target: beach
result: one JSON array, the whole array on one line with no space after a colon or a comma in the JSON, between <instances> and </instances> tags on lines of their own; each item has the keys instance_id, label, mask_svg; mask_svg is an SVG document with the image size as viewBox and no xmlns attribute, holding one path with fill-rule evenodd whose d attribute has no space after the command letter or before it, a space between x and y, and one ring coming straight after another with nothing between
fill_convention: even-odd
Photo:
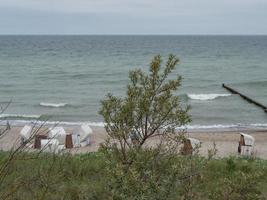
<instances>
[{"instance_id":1,"label":"beach","mask_svg":"<svg viewBox=\"0 0 267 200\"><path fill-rule=\"evenodd\" d=\"M207 151L215 141L218 149L218 156L236 155L239 132L252 133L256 138L255 151L257 156L267 158L265 150L267 139L265 135L267 128L266 113L256 106L248 103L238 95L231 93L222 87L222 82L264 105L267 105L266 57L267 49L267 36L115 36L0 36L0 46L5 47L0 50L0 64L1 68L0 79L0 106L5 106L13 99L6 112L0 114L0 125L5 125L7 120L13 128L0 142L0 149L9 150L18 138L21 127L32 122L46 122L47 127L59 124L72 132L71 127L87 123L94 129L93 145L85 148L73 149L72 153L97 151L98 147L106 139L103 118L99 113L101 106L101 100L105 99L108 92L118 97L124 97L129 81L128 77L129 71L137 69L147 70L151 59L157 54L161 54L163 61L171 53L177 56L180 61L170 78L178 74L182 76L182 85L177 91L182 109L190 105L189 115L192 121L188 126L188 137L198 138L203 143L199 153L207 156Z\"/></svg>"},{"instance_id":2,"label":"beach","mask_svg":"<svg viewBox=\"0 0 267 200\"><path fill-rule=\"evenodd\" d=\"M248 134L252 135L255 139L254 154L253 156L264 159L267 159L267 129L253 129L231 130L220 130L197 130L187 132L185 136L195 138L201 141L201 147L199 150L200 155L204 156L208 156L208 150L213 148L214 141L218 151L216 155L217 158L221 157L234 156L238 155L237 151L240 134L241 131ZM107 134L104 128L100 127L92 127L93 133L91 136L91 143L89 146L78 148L74 148L68 151L73 154L92 152L96 152L100 146L100 144L104 142L107 137ZM19 145L20 139L19 133L22 127L12 127L11 130L0 139L0 149L6 151L7 151ZM70 134L73 130L73 127L65 127L66 131Z\"/></svg>"}]
</instances>

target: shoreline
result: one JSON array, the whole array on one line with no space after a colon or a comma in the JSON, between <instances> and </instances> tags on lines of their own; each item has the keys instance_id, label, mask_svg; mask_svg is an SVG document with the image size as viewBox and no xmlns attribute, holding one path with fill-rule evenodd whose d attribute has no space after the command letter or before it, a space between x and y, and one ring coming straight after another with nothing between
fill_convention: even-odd
<instances>
[{"instance_id":1,"label":"shoreline","mask_svg":"<svg viewBox=\"0 0 267 200\"><path fill-rule=\"evenodd\" d=\"M196 132L200 133L205 132L223 132L244 131L263 131L267 130L267 123L263 124L264 123L259 123L243 124L240 123L236 124L214 124L210 125L196 124L190 124L184 127L178 127L177 130L182 130L186 129L188 133L189 132ZM58 126L62 126L68 128L74 128L79 126L85 123L89 124L91 127L104 128L104 122L88 121L49 121L37 119L35 120L19 120L1 119L1 116L0 118L0 127L5 126L7 122L9 123L11 127L22 127L28 124L30 124L38 126L44 125L49 127L57 125Z\"/></svg>"},{"instance_id":2,"label":"shoreline","mask_svg":"<svg viewBox=\"0 0 267 200\"><path fill-rule=\"evenodd\" d=\"M267 129L247 129L225 130L212 130L207 131L201 130L196 130L192 131L188 130L185 136L195 138L201 141L201 147L199 150L200 155L204 156L208 156L208 150L213 148L214 141L218 150L216 157L238 156L237 150L238 146L239 137L240 137L239 133L242 132L247 133L251 135L255 138L254 155L255 156L263 159L267 159ZM104 128L102 127L91 126L93 133L91 137L92 143L91 145L85 147L75 148L68 150L72 154L92 152L96 152L98 149L101 143L103 143L107 137L107 134ZM9 151L12 147L17 146L20 139L19 133L23 126L12 126L10 131L6 134L0 139L0 149L4 151ZM69 133L73 131L75 127L64 126L65 130ZM45 126L44 128L49 127Z\"/></svg>"}]
</instances>

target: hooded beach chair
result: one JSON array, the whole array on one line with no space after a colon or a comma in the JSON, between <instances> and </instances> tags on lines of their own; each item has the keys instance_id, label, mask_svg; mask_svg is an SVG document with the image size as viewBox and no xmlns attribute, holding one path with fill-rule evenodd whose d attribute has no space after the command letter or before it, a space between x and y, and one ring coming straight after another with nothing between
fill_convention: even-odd
<instances>
[{"instance_id":1,"label":"hooded beach chair","mask_svg":"<svg viewBox=\"0 0 267 200\"><path fill-rule=\"evenodd\" d=\"M57 139L60 145L65 145L66 140L66 136L67 134L64 128L62 127L53 127L55 128L50 128L49 134L49 138L52 139Z\"/></svg>"},{"instance_id":2,"label":"hooded beach chair","mask_svg":"<svg viewBox=\"0 0 267 200\"><path fill-rule=\"evenodd\" d=\"M240 153L242 155L247 156L251 156L253 153L253 149L255 140L253 136L243 133L240 133L240 138L238 148L238 153Z\"/></svg>"},{"instance_id":3,"label":"hooded beach chair","mask_svg":"<svg viewBox=\"0 0 267 200\"><path fill-rule=\"evenodd\" d=\"M47 135L35 135L34 146L35 149L41 149L41 140L46 139L47 139Z\"/></svg>"},{"instance_id":4,"label":"hooded beach chair","mask_svg":"<svg viewBox=\"0 0 267 200\"><path fill-rule=\"evenodd\" d=\"M21 144L23 144L27 143L27 141L31 138L32 134L32 126L28 125L26 125L21 129L20 133L21 139Z\"/></svg>"},{"instance_id":5,"label":"hooded beach chair","mask_svg":"<svg viewBox=\"0 0 267 200\"><path fill-rule=\"evenodd\" d=\"M65 145L60 145L58 140L56 139L42 139L41 142L41 150L44 152L54 153L58 153L59 151L63 149L63 148L61 147Z\"/></svg>"},{"instance_id":6,"label":"hooded beach chair","mask_svg":"<svg viewBox=\"0 0 267 200\"><path fill-rule=\"evenodd\" d=\"M200 144L201 144L199 140L194 138L185 138L184 142L183 140L183 145L181 149L181 153L184 155L192 155L196 153L198 151L196 151L199 146L200 148Z\"/></svg>"},{"instance_id":7,"label":"hooded beach chair","mask_svg":"<svg viewBox=\"0 0 267 200\"><path fill-rule=\"evenodd\" d=\"M79 128L75 130L75 132L72 136L72 140L74 148L75 147L83 147L89 145L91 143L91 139L90 137L93 133L93 132L90 126L89 125L89 124L84 123L86 124L82 124Z\"/></svg>"}]
</instances>

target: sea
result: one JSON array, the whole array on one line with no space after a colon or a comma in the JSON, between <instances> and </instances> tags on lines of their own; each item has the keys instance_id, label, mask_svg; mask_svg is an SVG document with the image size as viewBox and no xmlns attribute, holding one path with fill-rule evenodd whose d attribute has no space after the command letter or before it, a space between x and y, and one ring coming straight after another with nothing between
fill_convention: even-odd
<instances>
[{"instance_id":1,"label":"sea","mask_svg":"<svg viewBox=\"0 0 267 200\"><path fill-rule=\"evenodd\" d=\"M35 121L47 121L46 123L59 123L69 125L76 125L86 122L94 126L103 126L103 119L98 113L101 106L100 102L109 93L118 96L124 96L128 82L128 74L130 70L139 69L146 71L153 56L160 54L164 62L169 54L175 54L180 60L172 76L179 74L183 77L182 84L177 93L181 98L181 105L191 105L189 113L193 121L186 127L190 129L245 127L249 128L267 128L267 114L260 108L247 102L238 95L230 93L221 86L224 83L267 106L267 36L188 36L124 35L106 35L100 36L86 35L24 36L17 35L9 36L3 34L0 38L0 103L3 108L10 102L8 107L0 116L1 123L8 121L13 125L21 125Z\"/></svg>"}]
</instances>

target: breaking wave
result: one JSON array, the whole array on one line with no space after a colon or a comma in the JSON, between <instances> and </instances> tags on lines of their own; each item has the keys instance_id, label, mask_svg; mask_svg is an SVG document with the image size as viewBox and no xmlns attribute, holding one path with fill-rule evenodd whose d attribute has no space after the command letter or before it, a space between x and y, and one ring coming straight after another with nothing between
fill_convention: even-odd
<instances>
[{"instance_id":1,"label":"breaking wave","mask_svg":"<svg viewBox=\"0 0 267 200\"><path fill-rule=\"evenodd\" d=\"M28 120L33 119L37 119L41 117L41 115L32 115L16 114L1 114L0 117L0 119L23 119Z\"/></svg>"},{"instance_id":2,"label":"breaking wave","mask_svg":"<svg viewBox=\"0 0 267 200\"><path fill-rule=\"evenodd\" d=\"M193 100L199 100L203 101L208 100L213 100L220 97L227 97L232 95L230 94L187 94L188 97Z\"/></svg>"},{"instance_id":3,"label":"breaking wave","mask_svg":"<svg viewBox=\"0 0 267 200\"><path fill-rule=\"evenodd\" d=\"M106 123L102 122L84 121L73 122L59 121L45 121L39 120L36 118L34 119L29 117L37 117L37 115L22 115L27 118L22 119L2 120L0 120L0 125L6 125L7 121L8 121L11 126L23 126L30 123L34 123L34 125L41 125L52 126L57 125L69 127L78 126L83 125L81 124L86 123L93 127L104 127ZM202 131L227 130L234 130L236 131L244 129L250 129L254 130L256 129L263 130L261 129L267 130L267 124L262 123L258 123L244 124L240 123L242 124L223 124L203 125L188 125L175 128L178 130L182 130L186 129L189 131L199 131L204 130ZM20 115L8 115L11 116L22 116ZM4 116L0 115L0 118Z\"/></svg>"},{"instance_id":4,"label":"breaking wave","mask_svg":"<svg viewBox=\"0 0 267 200\"><path fill-rule=\"evenodd\" d=\"M79 126L85 123L89 124L90 126L97 127L104 127L105 125L105 123L101 122L81 121L79 122L75 122L57 121L46 121L38 120L38 118L30 118L18 119L14 118L10 120L9 119L11 118L3 118L6 120L0 120L0 125L6 125L7 121L8 121L11 126L23 126L27 124L31 124L31 123L35 125L39 125L54 126L56 125L72 127L73 126Z\"/></svg>"},{"instance_id":5,"label":"breaking wave","mask_svg":"<svg viewBox=\"0 0 267 200\"><path fill-rule=\"evenodd\" d=\"M69 104L65 103L52 103L42 102L38 105L45 107L51 107L55 108L64 107Z\"/></svg>"}]
</instances>

